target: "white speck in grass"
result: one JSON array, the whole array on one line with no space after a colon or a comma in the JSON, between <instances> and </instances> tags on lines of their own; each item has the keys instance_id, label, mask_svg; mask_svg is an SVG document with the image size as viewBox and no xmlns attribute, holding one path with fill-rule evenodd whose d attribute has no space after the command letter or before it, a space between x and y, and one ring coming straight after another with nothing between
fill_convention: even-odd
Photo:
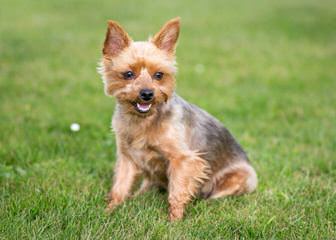
<instances>
[{"instance_id":1,"label":"white speck in grass","mask_svg":"<svg viewBox=\"0 0 336 240\"><path fill-rule=\"evenodd\" d=\"M74 132L78 132L80 129L80 125L77 123L72 123L70 126L70 130Z\"/></svg>"},{"instance_id":2,"label":"white speck in grass","mask_svg":"<svg viewBox=\"0 0 336 240\"><path fill-rule=\"evenodd\" d=\"M26 175L26 171L22 168L20 167L16 167L16 170L18 174L22 176Z\"/></svg>"},{"instance_id":3,"label":"white speck in grass","mask_svg":"<svg viewBox=\"0 0 336 240\"><path fill-rule=\"evenodd\" d=\"M202 74L203 73L205 69L203 64L196 64L195 67L195 72L199 74Z\"/></svg>"}]
</instances>

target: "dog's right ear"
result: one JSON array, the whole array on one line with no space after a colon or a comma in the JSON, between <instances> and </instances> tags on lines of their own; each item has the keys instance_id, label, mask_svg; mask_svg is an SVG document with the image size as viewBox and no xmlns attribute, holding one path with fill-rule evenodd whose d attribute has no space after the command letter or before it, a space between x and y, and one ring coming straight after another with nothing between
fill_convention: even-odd
<instances>
[{"instance_id":1,"label":"dog's right ear","mask_svg":"<svg viewBox=\"0 0 336 240\"><path fill-rule=\"evenodd\" d=\"M109 21L108 22L108 27L104 44L103 50L103 54L104 58L111 59L111 58L117 56L124 49L129 46L131 42L131 38L129 37L127 33L117 22L111 20Z\"/></svg>"}]
</instances>

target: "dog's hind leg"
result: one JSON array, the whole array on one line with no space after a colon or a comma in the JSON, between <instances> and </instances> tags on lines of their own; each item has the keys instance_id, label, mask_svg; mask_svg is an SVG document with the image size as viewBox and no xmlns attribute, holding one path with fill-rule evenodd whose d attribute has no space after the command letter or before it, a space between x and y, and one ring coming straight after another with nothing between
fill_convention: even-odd
<instances>
[{"instance_id":1,"label":"dog's hind leg","mask_svg":"<svg viewBox=\"0 0 336 240\"><path fill-rule=\"evenodd\" d=\"M239 195L252 192L254 191L257 185L257 176L255 171L251 165L247 162L240 162L232 165L221 170L214 175L212 179L213 188L211 192L208 197L211 199L213 199L233 195Z\"/></svg>"}]
</instances>

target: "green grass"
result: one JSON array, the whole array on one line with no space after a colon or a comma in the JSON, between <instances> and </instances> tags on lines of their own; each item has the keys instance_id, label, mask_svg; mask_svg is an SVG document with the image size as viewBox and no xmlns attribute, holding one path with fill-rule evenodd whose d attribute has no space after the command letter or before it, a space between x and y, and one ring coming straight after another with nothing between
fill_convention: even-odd
<instances>
[{"instance_id":1,"label":"green grass","mask_svg":"<svg viewBox=\"0 0 336 240\"><path fill-rule=\"evenodd\" d=\"M224 1L220 0L208 1L119 1L13 1L1 1L0 16L0 239L239 239L336 239L336 233L336 42L336 1ZM185 220L173 224L167 221L167 194L153 191L127 202L109 216L104 214L104 198L110 186L115 155L115 141L109 129L114 100L104 96L101 80L96 71L108 18L120 21L135 39L141 40L158 30L165 21L177 15L182 17L182 30L177 55L179 64L178 89L180 95L202 107L225 123L246 149L259 175L260 184L255 194L215 201L194 201L187 207ZM68 128L73 121L81 124L81 131L73 134ZM194 71L200 63L204 66L204 71Z\"/></svg>"}]
</instances>

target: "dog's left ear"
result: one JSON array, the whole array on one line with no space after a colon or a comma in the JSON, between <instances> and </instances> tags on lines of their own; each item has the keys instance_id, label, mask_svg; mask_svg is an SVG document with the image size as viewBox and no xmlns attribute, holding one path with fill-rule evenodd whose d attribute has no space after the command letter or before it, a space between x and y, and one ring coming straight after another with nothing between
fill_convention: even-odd
<instances>
[{"instance_id":1,"label":"dog's left ear","mask_svg":"<svg viewBox=\"0 0 336 240\"><path fill-rule=\"evenodd\" d=\"M180 24L180 19L181 18L177 17L173 19L172 19L165 24L157 34L153 37L152 42L160 49L165 51L169 54L172 55L175 53L175 49L179 34Z\"/></svg>"}]
</instances>

